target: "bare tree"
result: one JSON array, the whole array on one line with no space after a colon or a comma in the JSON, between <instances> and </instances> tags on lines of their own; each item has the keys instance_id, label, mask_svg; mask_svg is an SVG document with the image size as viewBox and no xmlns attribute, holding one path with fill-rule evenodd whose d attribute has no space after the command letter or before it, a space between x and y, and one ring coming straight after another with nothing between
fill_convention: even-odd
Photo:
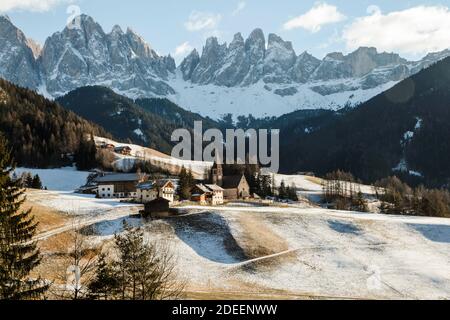
<instances>
[{"instance_id":1,"label":"bare tree","mask_svg":"<svg viewBox=\"0 0 450 320\"><path fill-rule=\"evenodd\" d=\"M87 292L87 286L93 278L97 259L98 257L98 249L93 248L88 241L87 236L83 234L80 228L74 227L72 231L70 231L70 239L68 251L63 257L63 261L57 274L55 283L59 283L52 288L52 292L60 299L69 299L74 300L85 299Z\"/></svg>"}]
</instances>

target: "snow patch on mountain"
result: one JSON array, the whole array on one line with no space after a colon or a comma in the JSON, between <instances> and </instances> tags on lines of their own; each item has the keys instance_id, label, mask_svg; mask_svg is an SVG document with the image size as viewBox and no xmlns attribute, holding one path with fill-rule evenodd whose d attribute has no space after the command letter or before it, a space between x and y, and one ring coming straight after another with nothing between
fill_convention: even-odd
<instances>
[{"instance_id":1,"label":"snow patch on mountain","mask_svg":"<svg viewBox=\"0 0 450 320\"><path fill-rule=\"evenodd\" d=\"M230 113L236 116L251 114L256 117L279 116L300 109L313 109L324 108L336 110L348 105L353 106L366 101L394 86L398 82L389 82L378 87L365 90L360 88L350 91L338 92L324 96L311 89L317 86L335 86L342 84L342 80L321 81L305 84L275 84L267 85L262 81L246 87L224 87L211 84L207 85L200 85L184 81L183 75L178 72L168 82L177 93L167 96L168 99L188 110L216 119L225 114ZM274 91L296 89L291 95L279 95ZM348 80L344 82L357 85L358 80Z\"/></svg>"}]
</instances>

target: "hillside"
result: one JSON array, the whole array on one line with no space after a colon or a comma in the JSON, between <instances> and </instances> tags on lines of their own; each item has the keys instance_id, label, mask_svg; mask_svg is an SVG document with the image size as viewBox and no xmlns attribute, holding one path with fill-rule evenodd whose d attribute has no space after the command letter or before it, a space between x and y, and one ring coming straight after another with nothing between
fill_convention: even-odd
<instances>
[{"instance_id":1,"label":"hillside","mask_svg":"<svg viewBox=\"0 0 450 320\"><path fill-rule=\"evenodd\" d=\"M130 99L115 93L110 89L98 86L78 88L57 100L64 107L87 119L104 127L117 138L123 140L153 148L165 153L170 153L171 149L171 135L173 131L180 127L176 123L155 113L147 111L137 105Z\"/></svg>"},{"instance_id":2,"label":"hillside","mask_svg":"<svg viewBox=\"0 0 450 320\"><path fill-rule=\"evenodd\" d=\"M136 99L135 102L136 104L146 111L151 113L156 114L168 121L175 123L179 127L192 129L195 121L202 121L204 128L216 128L218 124L213 120L209 118L206 118L196 113L191 112L184 109L167 99L163 98L145 98L141 99Z\"/></svg>"},{"instance_id":3,"label":"hillside","mask_svg":"<svg viewBox=\"0 0 450 320\"><path fill-rule=\"evenodd\" d=\"M365 181L372 181L395 174L415 183L423 182L432 186L441 186L448 183L450 178L450 144L447 138L450 134L450 59L448 58L403 81L391 89L352 110L348 110L334 120L315 131L294 135L286 134L282 140L281 155L282 167L284 171L293 172L298 170L315 172L321 174L337 169L349 171ZM288 133L295 129L295 123L281 129Z\"/></svg>"},{"instance_id":4,"label":"hillside","mask_svg":"<svg viewBox=\"0 0 450 320\"><path fill-rule=\"evenodd\" d=\"M74 153L78 147L80 139L84 134L104 135L110 137L109 133L99 126L87 121L62 107L56 103L48 100L32 91L19 87L0 79L0 133L4 134L9 143L18 166L37 167L45 167L72 164L61 155Z\"/></svg>"}]
</instances>

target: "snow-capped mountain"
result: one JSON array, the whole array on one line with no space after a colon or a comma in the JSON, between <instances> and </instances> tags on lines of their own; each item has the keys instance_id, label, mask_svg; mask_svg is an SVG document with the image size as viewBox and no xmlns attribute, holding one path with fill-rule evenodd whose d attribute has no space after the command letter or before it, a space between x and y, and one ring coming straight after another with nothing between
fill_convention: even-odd
<instances>
[{"instance_id":1,"label":"snow-capped mountain","mask_svg":"<svg viewBox=\"0 0 450 320\"><path fill-rule=\"evenodd\" d=\"M327 108L334 109L363 102L388 89L398 82L450 54L449 50L430 54L420 61L408 61L393 53L378 53L375 48L361 48L347 55L340 53L329 53L322 61L305 52L298 56L291 43L274 34L269 34L267 40L261 29L256 29L245 40L240 33L236 34L230 44L222 44L214 37L207 39L201 55L194 49L177 68L171 56L159 56L142 38L130 29L125 32L117 25L109 33L105 33L101 26L88 16L82 14L77 22L50 36L42 49L30 40L4 16L0 17L0 76L17 84L38 90L46 96L58 97L77 88L90 85L103 85L131 98L154 97L166 97L186 109L216 118L225 113L237 115L250 113L256 116L272 116L281 115L299 109Z\"/></svg>"},{"instance_id":2,"label":"snow-capped mountain","mask_svg":"<svg viewBox=\"0 0 450 320\"><path fill-rule=\"evenodd\" d=\"M0 16L0 76L5 78L10 81L30 88L37 88L41 82L39 74L39 68L32 48L35 48L34 42L26 38L26 37L19 29L15 27L7 16Z\"/></svg>"},{"instance_id":3,"label":"snow-capped mountain","mask_svg":"<svg viewBox=\"0 0 450 320\"><path fill-rule=\"evenodd\" d=\"M67 27L61 32L56 33L46 40L40 59L47 91L53 96L59 96L81 86L92 85L102 85L113 88L118 91L137 96L152 94L153 95L166 95L174 92L165 82L169 74L175 71L175 61L170 57L161 57L138 35L129 29L124 33L119 26L115 26L111 32L106 34L101 27L90 17L82 15L79 20L79 24L73 24L77 27Z\"/></svg>"}]
</instances>

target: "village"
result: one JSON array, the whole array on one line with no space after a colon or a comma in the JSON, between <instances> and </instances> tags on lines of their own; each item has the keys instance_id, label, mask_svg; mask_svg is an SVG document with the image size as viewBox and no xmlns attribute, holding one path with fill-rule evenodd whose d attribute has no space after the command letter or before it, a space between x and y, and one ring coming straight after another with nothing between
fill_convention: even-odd
<instances>
[{"instance_id":1,"label":"village","mask_svg":"<svg viewBox=\"0 0 450 320\"><path fill-rule=\"evenodd\" d=\"M154 216L158 214L161 216L167 213L171 207L180 203L179 190L180 177L176 175L157 178L153 178L148 174L140 172L129 173L106 172L99 170L93 170L95 178L87 185L80 188L77 192L95 194L97 198L106 199L117 199L145 205L145 214ZM255 200L262 201L259 196L250 192L250 186L244 174L225 175L222 164L217 160L211 168L204 179L196 179L192 178L184 200L192 204L215 206L220 206L227 202L240 200L245 201ZM130 157L133 149L129 146L123 145L116 147L113 143L99 142L96 147L114 153L118 156Z\"/></svg>"}]
</instances>

